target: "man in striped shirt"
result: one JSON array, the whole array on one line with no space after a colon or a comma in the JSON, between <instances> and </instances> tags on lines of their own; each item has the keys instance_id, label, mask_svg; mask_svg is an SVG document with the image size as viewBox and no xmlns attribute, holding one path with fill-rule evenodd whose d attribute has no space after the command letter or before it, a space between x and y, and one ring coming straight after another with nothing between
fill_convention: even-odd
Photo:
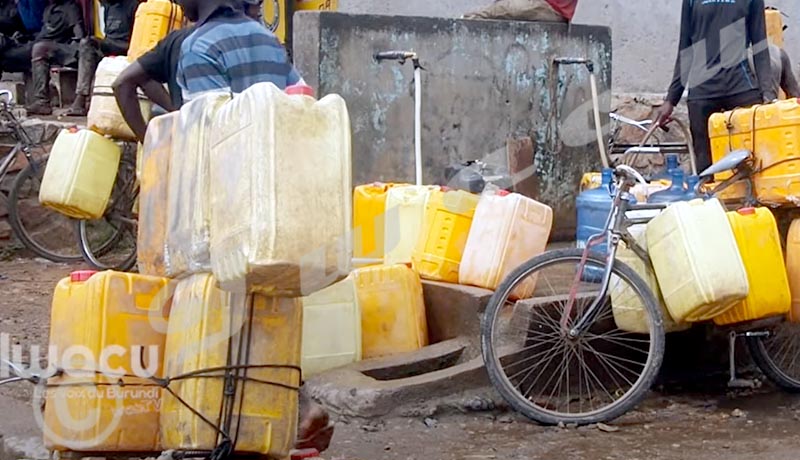
<instances>
[{"instance_id":1,"label":"man in striped shirt","mask_svg":"<svg viewBox=\"0 0 800 460\"><path fill-rule=\"evenodd\" d=\"M219 90L240 93L256 83L271 82L281 89L300 81L300 77L289 61L286 51L275 36L261 24L248 17L237 6L237 0L179 0L188 18L197 23L196 30L183 42L178 69L178 82L187 101L205 92ZM258 0L245 0L250 3Z\"/></svg>"}]
</instances>

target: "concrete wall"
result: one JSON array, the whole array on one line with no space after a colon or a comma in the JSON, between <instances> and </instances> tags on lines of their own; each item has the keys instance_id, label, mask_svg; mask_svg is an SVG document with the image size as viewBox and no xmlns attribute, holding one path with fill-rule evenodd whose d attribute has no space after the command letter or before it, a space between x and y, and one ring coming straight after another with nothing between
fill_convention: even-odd
<instances>
[{"instance_id":1,"label":"concrete wall","mask_svg":"<svg viewBox=\"0 0 800 460\"><path fill-rule=\"evenodd\" d=\"M417 50L427 71L423 72L423 162L425 183L443 183L445 167L464 159L481 159L498 150L503 161L508 136L529 136L534 139L536 197L554 207L558 229L567 235L575 225L574 196L583 172L596 168L599 161L589 120L588 93L588 74L584 67L563 68L555 79L550 75L552 58L559 56L588 56L597 63L601 92L609 88L611 77L611 51L609 31L605 28L556 24L351 15L313 12L295 16L294 61L305 78L322 94L339 93L348 101L353 129L354 182L414 181L412 67L395 63L378 63L372 58L375 52L394 49ZM547 134L551 115L566 120L568 126ZM564 142L546 142L559 136Z\"/></svg>"},{"instance_id":2,"label":"concrete wall","mask_svg":"<svg viewBox=\"0 0 800 460\"><path fill-rule=\"evenodd\" d=\"M614 92L665 92L669 82L676 54L681 0L580 0L574 23L610 26L612 30L614 53ZM356 13L455 17L489 4L491 0L408 0L398 1L376 0L340 0L340 11ZM786 32L787 49L795 64L800 64L800 26L794 26L800 18L800 3L796 0L766 0L766 5L779 8L790 17L784 21L791 26Z\"/></svg>"}]
</instances>

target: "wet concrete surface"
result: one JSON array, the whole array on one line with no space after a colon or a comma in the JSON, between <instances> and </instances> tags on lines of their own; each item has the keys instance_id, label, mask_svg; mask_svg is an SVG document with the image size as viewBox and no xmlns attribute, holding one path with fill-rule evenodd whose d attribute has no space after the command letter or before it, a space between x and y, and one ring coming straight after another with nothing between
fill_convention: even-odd
<instances>
[{"instance_id":1,"label":"wet concrete surface","mask_svg":"<svg viewBox=\"0 0 800 460\"><path fill-rule=\"evenodd\" d=\"M725 388L725 376L716 374L680 384L670 383L659 386L638 409L609 425L576 428L540 427L512 413L503 411L462 413L452 410L419 414L413 417L378 420L339 420L331 450L322 456L327 460L423 460L541 459L552 460L595 459L644 460L656 459L675 460L681 459L736 460L754 459L793 460L800 458L800 396L785 394L766 386L756 392L729 393ZM38 260L13 258L0 264L0 333L10 334L12 344L20 343L27 350L32 345L45 345L48 339L50 300L57 280L82 266L53 264ZM7 437L40 437L30 402L31 389L26 383L0 388L0 434Z\"/></svg>"}]
</instances>

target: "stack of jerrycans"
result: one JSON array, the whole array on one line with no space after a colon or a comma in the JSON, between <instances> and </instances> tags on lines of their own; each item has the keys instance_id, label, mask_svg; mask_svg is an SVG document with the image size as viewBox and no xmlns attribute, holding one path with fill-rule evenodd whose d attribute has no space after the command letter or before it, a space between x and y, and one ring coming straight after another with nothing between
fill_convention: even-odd
<instances>
[{"instance_id":1,"label":"stack of jerrycans","mask_svg":"<svg viewBox=\"0 0 800 460\"><path fill-rule=\"evenodd\" d=\"M295 441L300 376L302 316L301 295L313 294L344 277L349 272L352 255L351 228L350 139L349 117L343 99L331 95L319 101L306 95L288 95L271 84L259 84L234 97L211 93L185 105L173 123L170 166L160 176L168 178L161 204L166 207L161 270L178 280L167 335L164 369L170 384L164 393L161 432L164 449L211 451L218 443L218 431L206 421L223 420L222 431L239 434L233 451L284 459ZM232 391L226 396L225 368L234 375Z\"/></svg>"}]
</instances>

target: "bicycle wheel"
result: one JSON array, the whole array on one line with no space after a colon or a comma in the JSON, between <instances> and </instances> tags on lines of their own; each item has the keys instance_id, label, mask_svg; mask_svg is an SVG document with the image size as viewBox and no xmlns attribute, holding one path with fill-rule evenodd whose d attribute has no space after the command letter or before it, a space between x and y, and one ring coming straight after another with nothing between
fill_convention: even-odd
<instances>
[{"instance_id":1,"label":"bicycle wheel","mask_svg":"<svg viewBox=\"0 0 800 460\"><path fill-rule=\"evenodd\" d=\"M127 271L133 268L136 262L138 222L133 212L138 192L135 174L135 158L130 158L130 155L123 155L107 211L101 219L78 221L76 225L80 249L84 259L89 265L98 270L110 270Z\"/></svg>"},{"instance_id":2,"label":"bicycle wheel","mask_svg":"<svg viewBox=\"0 0 800 460\"><path fill-rule=\"evenodd\" d=\"M37 255L49 260L61 263L76 262L81 260L82 256L76 244L73 220L55 211L45 208L39 204L39 192L45 168L45 162L41 161L34 164L28 164L23 170L19 172L12 185L8 198L8 221L15 235L24 246Z\"/></svg>"},{"instance_id":3,"label":"bicycle wheel","mask_svg":"<svg viewBox=\"0 0 800 460\"><path fill-rule=\"evenodd\" d=\"M587 331L572 339L567 333L598 297L600 285L581 275L583 249L565 249L546 253L527 262L509 275L498 288L486 309L481 328L483 358L493 385L513 408L534 421L548 425L563 423L589 424L612 420L626 413L643 399L659 371L663 357L665 340L662 315L654 295L643 280L628 266L618 261L614 263L612 282L615 292L625 292L625 305L637 305L646 334L634 334L621 330L615 325L610 296L601 299L599 311ZM600 255L590 254L584 266L603 270L606 262ZM520 289L530 289L535 282L533 296L524 300L516 300L510 295Z\"/></svg>"},{"instance_id":4,"label":"bicycle wheel","mask_svg":"<svg viewBox=\"0 0 800 460\"><path fill-rule=\"evenodd\" d=\"M747 337L748 346L755 363L764 373L767 377L784 390L796 393L800 392L800 324L784 322L768 330L767 336L751 336Z\"/></svg>"},{"instance_id":5,"label":"bicycle wheel","mask_svg":"<svg viewBox=\"0 0 800 460\"><path fill-rule=\"evenodd\" d=\"M136 263L136 226L128 222L107 216L102 219L90 221L84 220L76 222L76 230L79 236L79 246L84 260L93 268L99 270L108 270L127 271L133 268ZM108 251L98 252L91 249L99 240L105 240L114 243Z\"/></svg>"}]
</instances>

